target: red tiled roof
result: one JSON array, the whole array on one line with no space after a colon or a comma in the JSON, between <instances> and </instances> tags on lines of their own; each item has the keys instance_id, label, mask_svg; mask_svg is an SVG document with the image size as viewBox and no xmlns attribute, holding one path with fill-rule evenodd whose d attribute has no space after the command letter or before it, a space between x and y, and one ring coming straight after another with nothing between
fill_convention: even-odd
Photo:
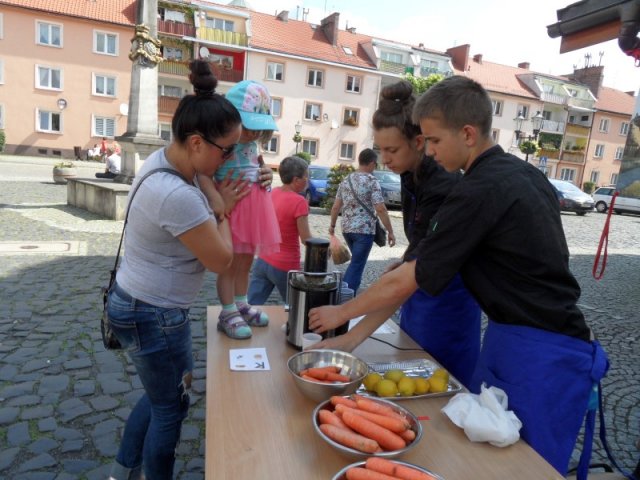
<instances>
[{"instance_id":1,"label":"red tiled roof","mask_svg":"<svg viewBox=\"0 0 640 480\"><path fill-rule=\"evenodd\" d=\"M538 99L516 76L525 73L534 73L531 70L494 63L483 60L479 63L470 57L468 63L469 69L465 71L457 69L453 69L456 75L464 75L478 82L487 90L493 92L519 96L534 99Z\"/></svg>"},{"instance_id":2,"label":"red tiled roof","mask_svg":"<svg viewBox=\"0 0 640 480\"><path fill-rule=\"evenodd\" d=\"M313 27L311 23L290 19L285 22L276 18L275 16L252 11L251 15L252 29L251 47L286 54L306 57L318 60L333 62L356 67L375 69L376 67L361 45L371 41L371 36L339 30L338 39L335 47L330 43L320 26ZM349 47L354 55L349 55L343 51L343 46Z\"/></svg>"},{"instance_id":3,"label":"red tiled roof","mask_svg":"<svg viewBox=\"0 0 640 480\"><path fill-rule=\"evenodd\" d=\"M112 24L131 25L135 25L136 21L136 0L0 0L0 5L7 5L63 15L99 21Z\"/></svg>"},{"instance_id":4,"label":"red tiled roof","mask_svg":"<svg viewBox=\"0 0 640 480\"><path fill-rule=\"evenodd\" d=\"M634 109L636 98L633 96L619 90L602 86L604 87L600 87L598 98L595 104L595 106L598 110L630 115L634 114Z\"/></svg>"}]
</instances>

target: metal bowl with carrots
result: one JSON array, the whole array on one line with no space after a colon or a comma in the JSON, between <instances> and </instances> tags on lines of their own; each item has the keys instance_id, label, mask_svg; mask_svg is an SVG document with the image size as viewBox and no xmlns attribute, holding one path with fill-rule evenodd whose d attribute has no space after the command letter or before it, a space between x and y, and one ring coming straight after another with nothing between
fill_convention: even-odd
<instances>
[{"instance_id":1,"label":"metal bowl with carrots","mask_svg":"<svg viewBox=\"0 0 640 480\"><path fill-rule=\"evenodd\" d=\"M361 461L348 465L339 471L331 480L348 480L347 472L353 469L364 469L384 474L391 478L414 478L417 480L445 480L440 476L420 466L397 460L375 459L373 460L369 459L366 461Z\"/></svg>"}]
</instances>

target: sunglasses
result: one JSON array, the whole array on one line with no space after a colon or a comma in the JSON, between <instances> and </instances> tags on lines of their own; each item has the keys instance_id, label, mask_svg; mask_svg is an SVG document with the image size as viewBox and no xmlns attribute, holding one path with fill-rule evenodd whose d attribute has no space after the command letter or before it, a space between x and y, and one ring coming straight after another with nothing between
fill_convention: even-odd
<instances>
[{"instance_id":1,"label":"sunglasses","mask_svg":"<svg viewBox=\"0 0 640 480\"><path fill-rule=\"evenodd\" d=\"M232 156L237 145L238 144L233 144L227 147L223 147L219 145L202 134L198 132L196 132L191 135L197 135L201 137L205 142L216 147L221 150L223 159L227 159Z\"/></svg>"}]
</instances>

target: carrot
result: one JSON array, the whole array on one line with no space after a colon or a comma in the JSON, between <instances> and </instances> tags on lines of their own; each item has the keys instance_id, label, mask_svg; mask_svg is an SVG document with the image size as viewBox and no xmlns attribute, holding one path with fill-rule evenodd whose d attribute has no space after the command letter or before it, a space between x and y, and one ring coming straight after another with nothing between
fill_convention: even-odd
<instances>
[{"instance_id":1,"label":"carrot","mask_svg":"<svg viewBox=\"0 0 640 480\"><path fill-rule=\"evenodd\" d=\"M332 396L330 400L331 400L331 403L335 406L339 404L342 404L348 407L353 408L357 408L357 406L356 402L350 399L350 398L338 396Z\"/></svg>"},{"instance_id":2,"label":"carrot","mask_svg":"<svg viewBox=\"0 0 640 480\"><path fill-rule=\"evenodd\" d=\"M298 373L299 376L307 375L308 373L308 369L302 369L304 370L300 370Z\"/></svg>"},{"instance_id":3,"label":"carrot","mask_svg":"<svg viewBox=\"0 0 640 480\"><path fill-rule=\"evenodd\" d=\"M350 381L350 377L318 368L309 368L307 373L308 375L321 380L336 381L345 383Z\"/></svg>"},{"instance_id":4,"label":"carrot","mask_svg":"<svg viewBox=\"0 0 640 480\"><path fill-rule=\"evenodd\" d=\"M325 370L329 372L335 373L339 373L340 372L342 368L338 366L328 365L330 366L318 367L314 367L321 370Z\"/></svg>"},{"instance_id":5,"label":"carrot","mask_svg":"<svg viewBox=\"0 0 640 480\"><path fill-rule=\"evenodd\" d=\"M407 430L410 426L408 422L400 420L399 419L383 415L373 413L363 410L350 408L345 406L346 405L339 404L335 406L335 410L341 413L348 409L350 411L356 414L364 417L379 425L384 427L393 432L399 434Z\"/></svg>"},{"instance_id":6,"label":"carrot","mask_svg":"<svg viewBox=\"0 0 640 480\"><path fill-rule=\"evenodd\" d=\"M300 377L306 380L318 383L324 383L331 384L335 382L325 380L321 380L314 377L310 376L307 374L303 375Z\"/></svg>"},{"instance_id":7,"label":"carrot","mask_svg":"<svg viewBox=\"0 0 640 480\"><path fill-rule=\"evenodd\" d=\"M319 420L321 424L330 424L344 429L351 430L335 413L325 409L321 409L318 413Z\"/></svg>"},{"instance_id":8,"label":"carrot","mask_svg":"<svg viewBox=\"0 0 640 480\"><path fill-rule=\"evenodd\" d=\"M387 429L367 419L349 411L342 412L342 419L344 423L358 433L362 434L366 437L374 440L384 449L390 451L398 450L405 447L406 443L401 437Z\"/></svg>"},{"instance_id":9,"label":"carrot","mask_svg":"<svg viewBox=\"0 0 640 480\"><path fill-rule=\"evenodd\" d=\"M407 443L411 443L414 439L415 441L416 436L415 432L411 429L408 429L403 432L399 433L400 437L404 439Z\"/></svg>"},{"instance_id":10,"label":"carrot","mask_svg":"<svg viewBox=\"0 0 640 480\"><path fill-rule=\"evenodd\" d=\"M371 457L366 460L366 469L367 469L394 477L403 480L435 480L433 476L416 470L410 467L405 466L383 458L377 457Z\"/></svg>"},{"instance_id":11,"label":"carrot","mask_svg":"<svg viewBox=\"0 0 640 480\"><path fill-rule=\"evenodd\" d=\"M398 478L363 468L359 467L354 467L347 470L345 475L347 480L398 480Z\"/></svg>"},{"instance_id":12,"label":"carrot","mask_svg":"<svg viewBox=\"0 0 640 480\"><path fill-rule=\"evenodd\" d=\"M375 453L380 451L380 447L377 442L351 431L340 428L333 425L325 424L321 424L319 427L322 432L329 438L338 443L347 447L352 448L365 453Z\"/></svg>"},{"instance_id":13,"label":"carrot","mask_svg":"<svg viewBox=\"0 0 640 480\"><path fill-rule=\"evenodd\" d=\"M374 400L369 399L359 395L354 395L358 408L369 412L401 419L406 420L401 414L394 410L389 406L381 403Z\"/></svg>"}]
</instances>

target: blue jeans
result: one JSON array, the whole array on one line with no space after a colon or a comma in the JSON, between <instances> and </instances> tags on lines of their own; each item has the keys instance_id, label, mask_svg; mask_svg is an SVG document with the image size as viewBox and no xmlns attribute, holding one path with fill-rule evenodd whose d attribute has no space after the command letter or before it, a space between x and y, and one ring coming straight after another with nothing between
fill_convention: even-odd
<instances>
[{"instance_id":1,"label":"blue jeans","mask_svg":"<svg viewBox=\"0 0 640 480\"><path fill-rule=\"evenodd\" d=\"M147 479L172 480L175 460L175 452L180 436L182 422L186 418L189 406L189 390L191 385L193 365L191 332L187 309L157 307L135 299L115 284L110 292L107 307L108 314L114 333L132 360L145 391L129 415L111 476L117 480L133 480L139 477L142 467Z\"/></svg>"},{"instance_id":2,"label":"blue jeans","mask_svg":"<svg viewBox=\"0 0 640 480\"><path fill-rule=\"evenodd\" d=\"M262 305L265 303L275 287L277 288L284 302L286 297L287 285L287 276L288 272L276 268L259 258L256 258L253 264L248 291L248 302L252 305Z\"/></svg>"},{"instance_id":3,"label":"blue jeans","mask_svg":"<svg viewBox=\"0 0 640 480\"><path fill-rule=\"evenodd\" d=\"M343 279L356 294L359 288L368 257L374 241L374 234L347 233L343 233L343 235L352 255L351 261L345 272Z\"/></svg>"}]
</instances>

